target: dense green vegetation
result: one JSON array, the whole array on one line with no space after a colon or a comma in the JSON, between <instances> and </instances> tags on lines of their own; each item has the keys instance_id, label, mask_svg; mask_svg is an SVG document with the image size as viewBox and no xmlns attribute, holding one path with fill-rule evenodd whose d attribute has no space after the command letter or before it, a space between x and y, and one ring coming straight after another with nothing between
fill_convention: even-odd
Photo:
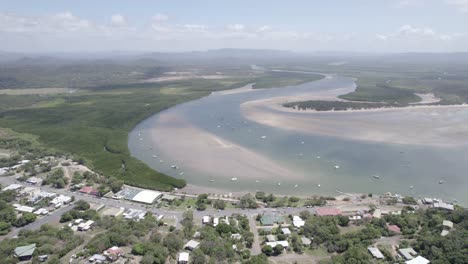
<instances>
[{"instance_id":1,"label":"dense green vegetation","mask_svg":"<svg viewBox=\"0 0 468 264\"><path fill-rule=\"evenodd\" d=\"M256 83L252 88L269 88L290 86L297 85L318 80L323 78L323 76L318 74L308 73L292 72L270 71L271 72L266 72L260 76L251 81Z\"/></svg>"},{"instance_id":2,"label":"dense green vegetation","mask_svg":"<svg viewBox=\"0 0 468 264\"><path fill-rule=\"evenodd\" d=\"M41 255L49 255L48 263L62 263L58 260L70 251L81 244L83 240L81 237L74 235L72 230L70 228L66 227L58 229L44 224L38 231L21 231L18 236L18 238L10 239L3 239L0 243L0 258L4 264L15 263L19 263L18 259L14 258L13 254L15 247L36 243L36 250L33 256L33 263L39 263L38 256Z\"/></svg>"},{"instance_id":3,"label":"dense green vegetation","mask_svg":"<svg viewBox=\"0 0 468 264\"><path fill-rule=\"evenodd\" d=\"M96 172L109 176L114 176L128 184L163 190L184 186L186 182L156 172L140 161L130 156L127 146L127 134L138 122L154 113L179 103L204 96L215 90L236 87L236 82L223 82L195 80L173 83L181 93L177 94L167 94L160 91L166 86L159 84L116 85L96 87L91 91L67 95L55 95L42 98L42 100L60 100L64 103L51 105L50 107L12 109L0 112L0 121L3 126L10 127L17 131L30 133L38 136L40 142L63 151L75 154L76 160L82 160ZM10 99L11 105L21 95Z\"/></svg>"},{"instance_id":4,"label":"dense green vegetation","mask_svg":"<svg viewBox=\"0 0 468 264\"><path fill-rule=\"evenodd\" d=\"M378 84L372 85L358 85L356 91L348 94L339 96L340 98L349 100L354 101L379 102L383 102L392 104L396 103L401 104L405 104L420 101L420 98L414 94L414 92L410 90L399 88L384 84L376 83Z\"/></svg>"},{"instance_id":5,"label":"dense green vegetation","mask_svg":"<svg viewBox=\"0 0 468 264\"><path fill-rule=\"evenodd\" d=\"M396 104L390 103L392 104L382 103L368 103L364 102L362 103L354 102L332 101L303 101L301 102L291 102L283 104L283 106L292 108L300 110L305 110L328 111L332 110L337 111L344 111L352 109L365 109L384 108L382 107L388 108L406 106L401 104Z\"/></svg>"},{"instance_id":6,"label":"dense green vegetation","mask_svg":"<svg viewBox=\"0 0 468 264\"><path fill-rule=\"evenodd\" d=\"M367 247L373 244L376 238L394 236L393 232L387 231L386 224L393 224L401 227L403 238L400 242L400 247L412 247L421 255L435 263L468 263L467 238L468 213L466 210L459 208L452 212L431 209L414 211L403 210L402 215L388 215L381 219L363 220L357 223L363 227L359 230L341 234L338 225L347 227L348 223L341 217L317 217L304 214L300 214L306 221L305 225L300 232L307 237L313 238L311 248L325 247L329 253L340 253L332 258L332 263L372 263L371 256L367 251ZM449 220L455 223L455 228L445 237L441 236L442 220ZM384 263L394 263L399 261L385 251L386 258Z\"/></svg>"}]
</instances>

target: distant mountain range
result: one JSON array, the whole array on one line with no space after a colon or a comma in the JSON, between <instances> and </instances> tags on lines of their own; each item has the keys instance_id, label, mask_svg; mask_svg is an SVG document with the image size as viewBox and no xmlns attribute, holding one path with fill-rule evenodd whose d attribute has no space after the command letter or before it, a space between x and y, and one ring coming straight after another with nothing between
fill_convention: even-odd
<instances>
[{"instance_id":1,"label":"distant mountain range","mask_svg":"<svg viewBox=\"0 0 468 264\"><path fill-rule=\"evenodd\" d=\"M338 51L296 52L284 50L256 49L241 49L227 48L225 49L219 49L203 51L175 52L152 52L148 53L128 52L121 52L117 51L113 52L77 53L27 53L4 52L0 51L0 62L5 62L23 65L46 64L59 64L77 60L90 61L97 61L110 63L120 61L139 61L143 63L147 62L162 61L170 62L191 61L225 60L242 61L246 63L261 60L268 61L282 59L300 59L300 60L317 58L335 60L350 60L354 59L363 60L379 60L384 59L388 61L404 63L405 62L417 62L468 63L468 53L464 52L446 53L370 53Z\"/></svg>"}]
</instances>

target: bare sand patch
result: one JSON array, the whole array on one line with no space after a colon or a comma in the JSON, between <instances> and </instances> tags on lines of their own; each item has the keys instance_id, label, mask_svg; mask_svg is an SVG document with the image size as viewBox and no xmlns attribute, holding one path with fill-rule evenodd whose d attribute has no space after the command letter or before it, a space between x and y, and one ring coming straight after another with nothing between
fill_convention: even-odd
<instances>
[{"instance_id":1,"label":"bare sand patch","mask_svg":"<svg viewBox=\"0 0 468 264\"><path fill-rule=\"evenodd\" d=\"M227 78L225 76L221 75L199 75L191 74L189 75L180 75L168 76L164 76L153 78L151 78L140 81L142 83L152 83L165 82L181 80L199 79L214 80Z\"/></svg>"},{"instance_id":2,"label":"bare sand patch","mask_svg":"<svg viewBox=\"0 0 468 264\"><path fill-rule=\"evenodd\" d=\"M218 92L213 92L213 94L225 95L234 94L242 93L254 91L253 89L253 85L256 83L251 83L239 88L227 90L217 91Z\"/></svg>"},{"instance_id":3,"label":"bare sand patch","mask_svg":"<svg viewBox=\"0 0 468 264\"><path fill-rule=\"evenodd\" d=\"M415 95L421 98L421 101L413 103L409 103L412 104L427 104L436 103L441 101L441 98L436 97L433 93L424 93L426 94L420 93L415 93Z\"/></svg>"},{"instance_id":4,"label":"bare sand patch","mask_svg":"<svg viewBox=\"0 0 468 264\"><path fill-rule=\"evenodd\" d=\"M311 110L301 111L281 106L285 101L298 98L282 97L246 102L241 105L241 111L247 119L264 125L311 134L318 134L345 138L349 139L404 144L447 146L454 146L468 143L468 125L464 113L468 114L468 105L454 106L414 106L398 108L386 108L363 110L331 111L319 111ZM326 99L331 96L317 96L314 98Z\"/></svg>"},{"instance_id":5,"label":"bare sand patch","mask_svg":"<svg viewBox=\"0 0 468 264\"><path fill-rule=\"evenodd\" d=\"M18 95L39 94L55 94L66 93L70 91L70 89L66 88L29 88L27 89L0 89L0 94L13 95Z\"/></svg>"},{"instance_id":6,"label":"bare sand patch","mask_svg":"<svg viewBox=\"0 0 468 264\"><path fill-rule=\"evenodd\" d=\"M191 125L180 116L176 114L162 113L158 118L155 125L158 129L152 131L152 140L164 155L177 162L187 172L193 170L211 176L218 178L238 178L242 180L240 175L245 175L244 177L259 179L285 178L294 179L305 179L304 175L295 172L278 164L262 155L198 128Z\"/></svg>"}]
</instances>

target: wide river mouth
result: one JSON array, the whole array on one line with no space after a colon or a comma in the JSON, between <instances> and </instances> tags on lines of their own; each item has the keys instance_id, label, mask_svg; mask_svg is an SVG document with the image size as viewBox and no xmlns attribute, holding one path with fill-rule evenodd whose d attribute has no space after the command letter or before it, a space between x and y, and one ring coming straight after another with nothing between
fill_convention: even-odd
<instances>
[{"instance_id":1,"label":"wide river mouth","mask_svg":"<svg viewBox=\"0 0 468 264\"><path fill-rule=\"evenodd\" d=\"M336 195L337 190L349 193L382 193L389 192L412 196L441 198L450 202L456 200L462 204L468 204L467 182L468 162L468 107L416 107L392 110L329 112L297 111L281 107L284 102L310 99L333 100L337 95L349 93L355 89L355 79L327 74L325 79L300 85L280 88L252 90L248 87L215 93L203 98L176 106L154 115L138 124L129 135L129 148L132 154L156 170L178 178L184 178L189 184L228 192L251 191L261 190L269 193L304 196L315 195Z\"/></svg>"}]
</instances>

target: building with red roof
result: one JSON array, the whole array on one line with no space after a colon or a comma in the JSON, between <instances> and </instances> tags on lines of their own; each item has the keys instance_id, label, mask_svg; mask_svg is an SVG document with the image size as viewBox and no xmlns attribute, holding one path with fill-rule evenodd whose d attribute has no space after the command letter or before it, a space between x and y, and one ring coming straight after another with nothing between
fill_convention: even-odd
<instances>
[{"instance_id":1,"label":"building with red roof","mask_svg":"<svg viewBox=\"0 0 468 264\"><path fill-rule=\"evenodd\" d=\"M99 192L98 190L92 187L88 186L85 186L78 191L81 193L88 194L98 196Z\"/></svg>"},{"instance_id":2,"label":"building with red roof","mask_svg":"<svg viewBox=\"0 0 468 264\"><path fill-rule=\"evenodd\" d=\"M340 215L343 213L337 208L328 208L320 207L315 209L316 211L316 215L321 216L333 216Z\"/></svg>"},{"instance_id":3,"label":"building with red roof","mask_svg":"<svg viewBox=\"0 0 468 264\"><path fill-rule=\"evenodd\" d=\"M117 260L120 256L124 255L124 253L122 249L116 246L114 246L104 251L104 253L103 254L108 257L111 261L113 261Z\"/></svg>"},{"instance_id":4,"label":"building with red roof","mask_svg":"<svg viewBox=\"0 0 468 264\"><path fill-rule=\"evenodd\" d=\"M392 232L399 234L401 233L401 230L399 226L395 225L391 225L387 224L387 229Z\"/></svg>"}]
</instances>

